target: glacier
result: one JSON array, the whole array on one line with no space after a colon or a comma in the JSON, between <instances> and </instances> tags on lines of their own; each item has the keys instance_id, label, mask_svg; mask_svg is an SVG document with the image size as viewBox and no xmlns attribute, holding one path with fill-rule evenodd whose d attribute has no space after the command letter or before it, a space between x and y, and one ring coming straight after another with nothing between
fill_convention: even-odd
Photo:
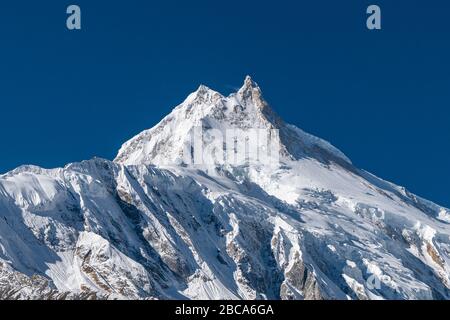
<instances>
[{"instance_id":1,"label":"glacier","mask_svg":"<svg viewBox=\"0 0 450 320\"><path fill-rule=\"evenodd\" d=\"M261 88L248 76L241 89L227 97L202 85L157 125L139 134L124 144L113 161L98 158L53 169L23 166L0 176L0 299L310 299L450 299L450 210L415 195L404 188L381 179L355 166L345 154L327 142L283 121L264 100ZM183 163L181 155L188 150L188 138L196 127L225 131L246 132L255 128L275 130L280 133L273 137L281 147L278 163L268 165L256 162L233 165L212 160L200 165ZM204 139L204 148L213 142Z\"/></svg>"}]
</instances>

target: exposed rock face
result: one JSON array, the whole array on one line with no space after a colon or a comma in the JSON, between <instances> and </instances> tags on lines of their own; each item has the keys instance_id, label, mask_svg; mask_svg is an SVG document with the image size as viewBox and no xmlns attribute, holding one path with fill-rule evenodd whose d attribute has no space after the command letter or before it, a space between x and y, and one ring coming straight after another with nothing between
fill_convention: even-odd
<instances>
[{"instance_id":1,"label":"exposed rock face","mask_svg":"<svg viewBox=\"0 0 450 320\"><path fill-rule=\"evenodd\" d=\"M284 122L268 105L256 83L248 77L240 91L227 97L202 86L156 126L125 143L114 162L98 159L68 165L64 168L49 170L31 166L21 167L0 177L0 299L369 299L450 299L449 271L450 233L448 210L416 196L401 188L356 168L344 154L328 143ZM267 166L263 163L232 165L213 162L203 165L191 165L182 161L188 139L196 127L224 132L230 128L244 134L253 128L277 130L278 134L269 137L281 145L278 163ZM208 137L202 143L206 149L215 142Z\"/></svg>"}]
</instances>

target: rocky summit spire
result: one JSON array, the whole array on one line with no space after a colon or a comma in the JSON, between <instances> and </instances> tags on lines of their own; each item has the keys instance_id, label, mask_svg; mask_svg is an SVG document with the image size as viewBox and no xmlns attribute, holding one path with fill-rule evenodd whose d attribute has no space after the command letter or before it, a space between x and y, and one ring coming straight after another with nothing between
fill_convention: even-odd
<instances>
[{"instance_id":1,"label":"rocky summit spire","mask_svg":"<svg viewBox=\"0 0 450 320\"><path fill-rule=\"evenodd\" d=\"M247 75L242 86L237 93L237 96L243 106L253 105L261 114L265 116L268 121L272 123L276 127L280 127L283 122L281 118L274 112L264 98L261 89L257 83L248 75Z\"/></svg>"},{"instance_id":2,"label":"rocky summit spire","mask_svg":"<svg viewBox=\"0 0 450 320\"><path fill-rule=\"evenodd\" d=\"M256 82L252 80L251 76L246 76L245 80L243 85L237 93L238 98L239 97L240 101L243 105L247 105L252 104L263 112L272 113L268 104L264 99L260 88Z\"/></svg>"},{"instance_id":3,"label":"rocky summit spire","mask_svg":"<svg viewBox=\"0 0 450 320\"><path fill-rule=\"evenodd\" d=\"M257 83L250 77L252 76L247 75L245 78L243 88L246 88L259 89L259 87Z\"/></svg>"},{"instance_id":4,"label":"rocky summit spire","mask_svg":"<svg viewBox=\"0 0 450 320\"><path fill-rule=\"evenodd\" d=\"M261 91L257 83L253 81L251 77L247 75L246 77L243 85L238 92L238 96L241 97L242 101L245 102L251 102L251 101L255 102L259 100L263 100Z\"/></svg>"}]
</instances>

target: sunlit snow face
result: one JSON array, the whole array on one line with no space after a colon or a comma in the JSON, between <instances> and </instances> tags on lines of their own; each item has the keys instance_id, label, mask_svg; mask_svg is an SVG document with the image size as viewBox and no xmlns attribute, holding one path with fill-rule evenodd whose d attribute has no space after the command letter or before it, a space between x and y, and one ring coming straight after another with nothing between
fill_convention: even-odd
<instances>
[{"instance_id":1,"label":"sunlit snow face","mask_svg":"<svg viewBox=\"0 0 450 320\"><path fill-rule=\"evenodd\" d=\"M175 160L184 164L197 165L230 165L234 166L250 164L273 165L277 165L279 162L281 148L278 129L227 129L223 130L215 129L205 129L199 126L194 128L184 145L184 149L181 157Z\"/></svg>"}]
</instances>

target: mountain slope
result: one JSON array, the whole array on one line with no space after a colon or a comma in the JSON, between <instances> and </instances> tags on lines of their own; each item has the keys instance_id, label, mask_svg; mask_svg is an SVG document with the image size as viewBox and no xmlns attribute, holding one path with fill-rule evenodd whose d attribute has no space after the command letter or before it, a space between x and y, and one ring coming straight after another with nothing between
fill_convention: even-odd
<instances>
[{"instance_id":1,"label":"mountain slope","mask_svg":"<svg viewBox=\"0 0 450 320\"><path fill-rule=\"evenodd\" d=\"M0 177L0 298L32 298L71 299L79 298L162 299L449 299L450 211L355 167L345 155L328 143L284 122L265 101L257 84L247 77L243 86L238 92L227 97L202 86L156 126L141 133L123 145L114 161L95 159L51 170L31 166L21 167ZM235 134L232 138L247 137L255 128L269 133L266 146L270 151L267 163L251 156L237 163L229 163L234 153L216 142L217 135ZM200 164L193 161L191 139L198 127L204 131L199 146L213 152L204 155Z\"/></svg>"}]
</instances>

